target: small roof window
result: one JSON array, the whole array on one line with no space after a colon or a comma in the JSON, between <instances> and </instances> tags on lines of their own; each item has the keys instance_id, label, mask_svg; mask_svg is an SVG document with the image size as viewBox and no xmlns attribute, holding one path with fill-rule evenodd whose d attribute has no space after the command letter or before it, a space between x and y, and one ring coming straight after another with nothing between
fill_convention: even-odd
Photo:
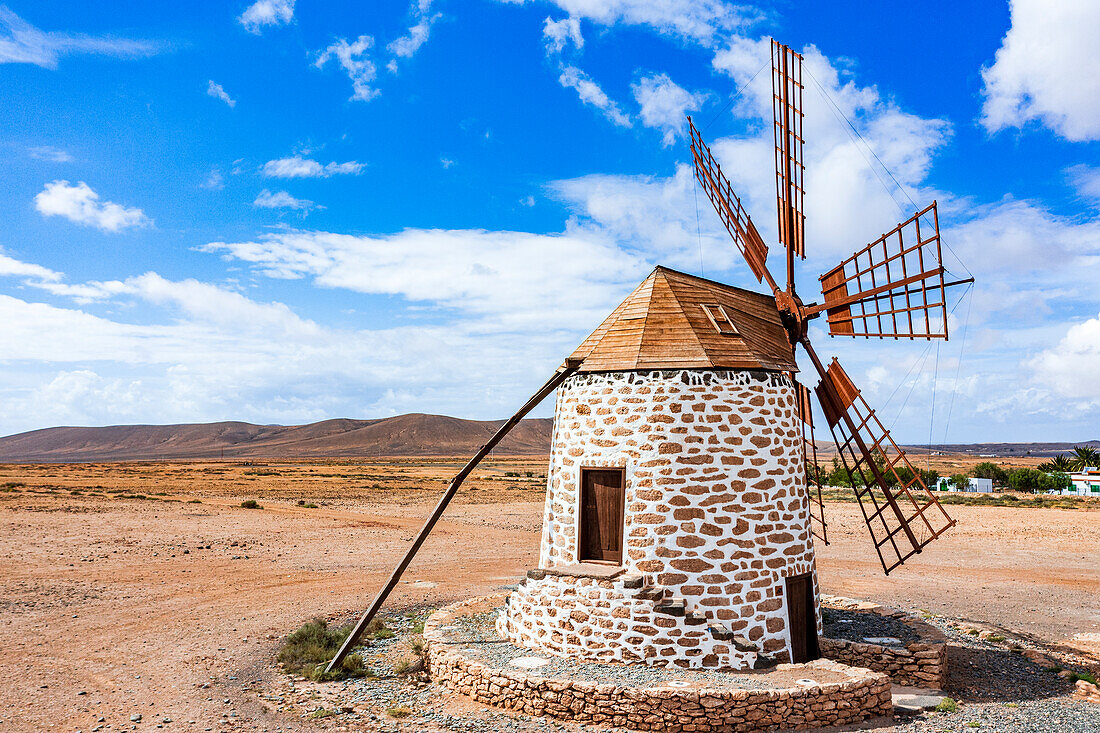
<instances>
[{"instance_id":1,"label":"small roof window","mask_svg":"<svg viewBox=\"0 0 1100 733\"><path fill-rule=\"evenodd\" d=\"M712 325L713 325L717 332L723 335L739 335L739 332L723 306L716 304L702 304L703 309Z\"/></svg>"}]
</instances>

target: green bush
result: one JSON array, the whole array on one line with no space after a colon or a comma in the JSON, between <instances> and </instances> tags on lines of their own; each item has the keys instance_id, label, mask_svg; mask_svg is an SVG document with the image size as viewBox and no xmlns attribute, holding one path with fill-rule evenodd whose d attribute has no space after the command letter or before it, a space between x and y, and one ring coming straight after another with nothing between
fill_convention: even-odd
<instances>
[{"instance_id":1,"label":"green bush","mask_svg":"<svg viewBox=\"0 0 1100 733\"><path fill-rule=\"evenodd\" d=\"M978 478L988 479L992 480L995 486L1006 486L1008 479L1008 472L1004 469L992 462L982 462L975 465L971 470L971 476Z\"/></svg>"},{"instance_id":2,"label":"green bush","mask_svg":"<svg viewBox=\"0 0 1100 733\"><path fill-rule=\"evenodd\" d=\"M353 677L366 677L374 675L364 664L362 658L358 653L346 656L340 668L330 673L323 671L329 660L334 656L350 633L351 626L330 629L324 620L317 618L307 623L289 635L280 650L277 657L288 672L311 678L318 682Z\"/></svg>"},{"instance_id":3,"label":"green bush","mask_svg":"<svg viewBox=\"0 0 1100 733\"><path fill-rule=\"evenodd\" d=\"M935 709L938 712L955 713L958 708L958 704L953 698L945 697L937 706Z\"/></svg>"},{"instance_id":4,"label":"green bush","mask_svg":"<svg viewBox=\"0 0 1100 733\"><path fill-rule=\"evenodd\" d=\"M262 506L258 504L257 500L250 499L242 502L240 506L247 509L262 509Z\"/></svg>"}]
</instances>

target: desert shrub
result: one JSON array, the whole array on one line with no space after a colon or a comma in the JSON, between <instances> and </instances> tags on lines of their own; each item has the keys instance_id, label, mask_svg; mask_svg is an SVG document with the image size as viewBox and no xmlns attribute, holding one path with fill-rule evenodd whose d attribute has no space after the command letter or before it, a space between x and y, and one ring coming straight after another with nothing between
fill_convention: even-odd
<instances>
[{"instance_id":1,"label":"desert shrub","mask_svg":"<svg viewBox=\"0 0 1100 733\"><path fill-rule=\"evenodd\" d=\"M325 620L317 618L305 624L289 635L280 650L277 657L288 672L301 675L319 681L357 677L373 676L371 672L364 664L361 656L357 654L349 654L343 661L340 668L330 673L325 673L324 669L330 659L334 656L350 633L352 627L329 628Z\"/></svg>"},{"instance_id":2,"label":"desert shrub","mask_svg":"<svg viewBox=\"0 0 1100 733\"><path fill-rule=\"evenodd\" d=\"M1098 684L1095 676L1088 672L1072 672L1069 676L1070 682L1075 682L1079 680L1083 680L1094 685Z\"/></svg>"},{"instance_id":3,"label":"desert shrub","mask_svg":"<svg viewBox=\"0 0 1100 733\"><path fill-rule=\"evenodd\" d=\"M240 506L247 509L262 509L262 506L258 504L257 500L249 499L242 502Z\"/></svg>"},{"instance_id":4,"label":"desert shrub","mask_svg":"<svg viewBox=\"0 0 1100 733\"><path fill-rule=\"evenodd\" d=\"M391 717L398 719L406 718L412 714L412 712L407 706L397 706L387 710L387 714Z\"/></svg>"},{"instance_id":5,"label":"desert shrub","mask_svg":"<svg viewBox=\"0 0 1100 733\"><path fill-rule=\"evenodd\" d=\"M1019 468L1008 473L1008 484L1013 490L1031 493L1045 493L1052 490L1060 491L1071 486L1070 480L1067 474L1061 473L1048 473L1030 468Z\"/></svg>"},{"instance_id":6,"label":"desert shrub","mask_svg":"<svg viewBox=\"0 0 1100 733\"><path fill-rule=\"evenodd\" d=\"M995 486L1006 486L1008 478L1008 472L1004 469L992 462L982 462L975 465L971 470L971 475L976 478L991 479Z\"/></svg>"},{"instance_id":7,"label":"desert shrub","mask_svg":"<svg viewBox=\"0 0 1100 733\"><path fill-rule=\"evenodd\" d=\"M954 699L950 697L944 697L935 709L938 712L954 713L958 710L958 704Z\"/></svg>"},{"instance_id":8,"label":"desert shrub","mask_svg":"<svg viewBox=\"0 0 1100 733\"><path fill-rule=\"evenodd\" d=\"M187 502L187 503L196 504L202 504L201 500L197 499L192 499Z\"/></svg>"}]
</instances>

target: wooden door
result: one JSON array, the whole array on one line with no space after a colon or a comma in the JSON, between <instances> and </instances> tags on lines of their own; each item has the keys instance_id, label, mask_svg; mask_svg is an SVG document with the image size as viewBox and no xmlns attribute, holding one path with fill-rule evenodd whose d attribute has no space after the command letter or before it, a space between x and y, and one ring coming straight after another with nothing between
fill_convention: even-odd
<instances>
[{"instance_id":1,"label":"wooden door","mask_svg":"<svg viewBox=\"0 0 1100 733\"><path fill-rule=\"evenodd\" d=\"M798 664L820 657L818 641L812 577L810 573L786 578L786 598L788 617L788 626L790 635L792 662Z\"/></svg>"},{"instance_id":2,"label":"wooden door","mask_svg":"<svg viewBox=\"0 0 1100 733\"><path fill-rule=\"evenodd\" d=\"M581 469L580 523L580 561L594 561L621 564L622 558L624 507L625 502L624 469Z\"/></svg>"}]
</instances>

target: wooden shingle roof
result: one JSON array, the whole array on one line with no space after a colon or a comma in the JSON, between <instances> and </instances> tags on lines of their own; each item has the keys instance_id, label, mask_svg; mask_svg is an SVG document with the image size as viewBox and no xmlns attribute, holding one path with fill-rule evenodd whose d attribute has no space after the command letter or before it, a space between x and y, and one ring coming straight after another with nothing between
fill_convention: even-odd
<instances>
[{"instance_id":1,"label":"wooden shingle roof","mask_svg":"<svg viewBox=\"0 0 1100 733\"><path fill-rule=\"evenodd\" d=\"M797 371L793 351L773 297L722 284L658 266L570 356L581 361L580 372L692 368L707 368L778 371Z\"/></svg>"}]
</instances>

